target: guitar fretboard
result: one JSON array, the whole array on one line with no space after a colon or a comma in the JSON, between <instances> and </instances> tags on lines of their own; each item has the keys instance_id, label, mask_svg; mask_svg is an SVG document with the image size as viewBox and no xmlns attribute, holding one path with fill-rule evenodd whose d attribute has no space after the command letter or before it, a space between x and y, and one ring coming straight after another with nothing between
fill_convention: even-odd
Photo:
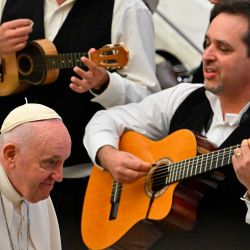
<instances>
[{"instance_id":1,"label":"guitar fretboard","mask_svg":"<svg viewBox=\"0 0 250 250\"><path fill-rule=\"evenodd\" d=\"M187 159L183 161L175 163L161 169L157 174L158 176L163 175L165 179L165 184L168 185L168 184L183 180L188 178L194 176L213 170L231 163L232 156L235 148L239 147L241 145L236 145L230 147L218 150L207 154L203 154L193 158Z\"/></svg>"},{"instance_id":2,"label":"guitar fretboard","mask_svg":"<svg viewBox=\"0 0 250 250\"><path fill-rule=\"evenodd\" d=\"M80 58L83 56L88 57L88 54L86 53L65 53L67 54L50 55L46 55L46 64L48 69L53 69L62 68L60 69L67 68L72 68L75 66L80 66L80 67L84 65L81 61Z\"/></svg>"}]
</instances>

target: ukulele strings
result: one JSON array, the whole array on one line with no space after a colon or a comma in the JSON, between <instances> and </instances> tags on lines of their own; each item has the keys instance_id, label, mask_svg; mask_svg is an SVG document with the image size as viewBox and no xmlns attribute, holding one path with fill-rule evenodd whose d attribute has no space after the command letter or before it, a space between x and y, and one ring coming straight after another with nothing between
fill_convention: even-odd
<instances>
[{"instance_id":1,"label":"ukulele strings","mask_svg":"<svg viewBox=\"0 0 250 250\"><path fill-rule=\"evenodd\" d=\"M32 62L35 67L33 65L33 69L34 67L36 71L42 71L45 69L61 68L58 66L63 65L69 65L69 67L74 66L83 65L83 64L80 59L83 56L88 57L88 53L63 53L65 54L51 55L39 56L35 56L32 58Z\"/></svg>"}]
</instances>

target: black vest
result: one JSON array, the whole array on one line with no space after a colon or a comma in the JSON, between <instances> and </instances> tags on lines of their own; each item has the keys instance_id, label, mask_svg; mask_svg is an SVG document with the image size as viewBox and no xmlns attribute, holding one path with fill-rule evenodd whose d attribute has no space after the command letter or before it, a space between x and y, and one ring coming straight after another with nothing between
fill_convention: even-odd
<instances>
[{"instance_id":1,"label":"black vest","mask_svg":"<svg viewBox=\"0 0 250 250\"><path fill-rule=\"evenodd\" d=\"M239 182L234 172L232 165L221 168L221 170L225 175L225 180L218 182L218 188L206 192L198 207L196 225L192 231L187 234L190 240L182 241L188 246L192 246L194 239L199 239L204 236L204 232L208 232L208 237L211 241L216 233L221 233L225 237L220 240L218 240L219 244L225 244L225 238L228 236L235 240L231 242L237 242L238 238L235 236L240 229L240 235L249 243L249 230L249 226L245 222L246 207L245 202L240 200L246 190ZM182 128L186 128L200 133L208 124L212 116L212 110L209 102L205 94L204 88L201 87L189 95L183 102L176 111L171 121L170 130L172 132ZM242 139L250 137L250 113L249 108L243 116L239 125L221 145L220 148L222 148L241 143ZM208 173L200 177L209 180L209 175ZM236 227L227 225L227 221L232 222L232 225L238 225ZM177 239L181 236L176 235ZM211 233L213 237L209 237Z\"/></svg>"},{"instance_id":2,"label":"black vest","mask_svg":"<svg viewBox=\"0 0 250 250\"><path fill-rule=\"evenodd\" d=\"M170 126L170 133L180 129L185 128L193 131L199 134L209 123L213 116L211 107L209 102L206 96L204 87L201 87L190 94L182 103L178 108L175 113L171 121ZM250 123L250 110L247 110L245 114L242 117L240 124L220 146L219 148L223 148L228 147L232 145L240 144L243 139L250 138L250 131L249 127ZM221 191L224 193L225 191L230 195L234 194L238 197L244 193L244 187L239 183L233 170L232 166L225 166L222 171L226 174L226 178L222 185Z\"/></svg>"},{"instance_id":3,"label":"black vest","mask_svg":"<svg viewBox=\"0 0 250 250\"><path fill-rule=\"evenodd\" d=\"M72 138L72 153L65 165L69 165L88 162L89 158L83 146L82 141L86 124L96 111L104 108L100 105L89 100L94 97L88 92L82 94L78 94L74 92L69 88L70 78L73 74L72 69L62 69L56 82L52 84L40 87L31 87L21 93L5 97L0 97L0 123L2 123L4 118L11 110L17 106L25 103L24 97L27 97L28 102L34 102L46 105L56 110L62 117L69 131ZM87 52L92 47L99 48L106 44L111 43L111 29L113 12L114 0L104 0L100 1L86 0L77 0L55 38L53 41L59 53ZM29 40L44 38L44 0L36 0L34 5L34 0L7 0L3 13L2 22L19 18L29 18L34 21L33 30Z\"/></svg>"}]
</instances>

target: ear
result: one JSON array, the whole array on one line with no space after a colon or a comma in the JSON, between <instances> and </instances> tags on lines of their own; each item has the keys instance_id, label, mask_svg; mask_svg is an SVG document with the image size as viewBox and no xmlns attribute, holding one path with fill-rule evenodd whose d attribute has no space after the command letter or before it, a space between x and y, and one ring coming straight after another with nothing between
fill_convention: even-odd
<instances>
[{"instance_id":1,"label":"ear","mask_svg":"<svg viewBox=\"0 0 250 250\"><path fill-rule=\"evenodd\" d=\"M16 148L14 144L8 144L4 146L3 151L3 157L5 161L6 165L6 167L13 168L14 168L15 164L14 165L16 153Z\"/></svg>"}]
</instances>

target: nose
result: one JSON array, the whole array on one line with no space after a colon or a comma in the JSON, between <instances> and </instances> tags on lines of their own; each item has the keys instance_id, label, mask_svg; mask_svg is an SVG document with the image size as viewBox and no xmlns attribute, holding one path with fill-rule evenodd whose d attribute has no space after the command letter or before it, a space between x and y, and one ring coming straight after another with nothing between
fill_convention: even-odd
<instances>
[{"instance_id":1,"label":"nose","mask_svg":"<svg viewBox=\"0 0 250 250\"><path fill-rule=\"evenodd\" d=\"M203 62L208 61L212 61L216 60L216 56L214 47L212 46L214 45L210 45L204 49L203 56L202 55Z\"/></svg>"},{"instance_id":2,"label":"nose","mask_svg":"<svg viewBox=\"0 0 250 250\"><path fill-rule=\"evenodd\" d=\"M63 165L61 165L57 167L55 171L53 171L52 175L51 175L53 179L57 182L61 182L63 179Z\"/></svg>"}]
</instances>

